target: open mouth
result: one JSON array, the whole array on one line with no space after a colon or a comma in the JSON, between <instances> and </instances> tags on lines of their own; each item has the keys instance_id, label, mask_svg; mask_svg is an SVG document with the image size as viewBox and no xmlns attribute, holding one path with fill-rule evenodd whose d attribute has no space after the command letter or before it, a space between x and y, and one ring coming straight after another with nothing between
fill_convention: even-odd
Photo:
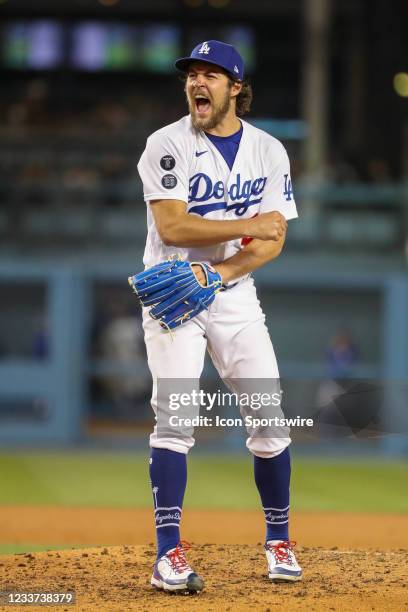
<instances>
[{"instance_id":1,"label":"open mouth","mask_svg":"<svg viewBox=\"0 0 408 612\"><path fill-rule=\"evenodd\" d=\"M199 114L205 114L210 110L211 104L210 100L205 96L200 94L195 97L195 101L196 109Z\"/></svg>"}]
</instances>

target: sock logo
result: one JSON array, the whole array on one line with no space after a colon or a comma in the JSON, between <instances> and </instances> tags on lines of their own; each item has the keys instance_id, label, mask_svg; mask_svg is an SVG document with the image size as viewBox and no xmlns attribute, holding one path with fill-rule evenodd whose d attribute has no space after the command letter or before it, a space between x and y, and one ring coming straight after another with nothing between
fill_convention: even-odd
<instances>
[{"instance_id":1,"label":"sock logo","mask_svg":"<svg viewBox=\"0 0 408 612\"><path fill-rule=\"evenodd\" d=\"M288 522L289 514L289 505L285 508L273 508L271 507L267 508L263 508L265 515L266 522L269 524L284 524Z\"/></svg>"},{"instance_id":2,"label":"sock logo","mask_svg":"<svg viewBox=\"0 0 408 612\"><path fill-rule=\"evenodd\" d=\"M288 519L288 513L284 513L277 515L272 514L272 512L265 512L265 517L268 522L274 522L274 523L278 522L278 519Z\"/></svg>"},{"instance_id":3,"label":"sock logo","mask_svg":"<svg viewBox=\"0 0 408 612\"><path fill-rule=\"evenodd\" d=\"M178 506L174 506L172 507L160 507L155 509L155 522L157 528L171 526L177 526L178 528L181 518L181 508Z\"/></svg>"},{"instance_id":4,"label":"sock logo","mask_svg":"<svg viewBox=\"0 0 408 612\"><path fill-rule=\"evenodd\" d=\"M152 492L154 497L154 508L157 508L157 494L159 490L159 487L156 486L152 488Z\"/></svg>"}]
</instances>

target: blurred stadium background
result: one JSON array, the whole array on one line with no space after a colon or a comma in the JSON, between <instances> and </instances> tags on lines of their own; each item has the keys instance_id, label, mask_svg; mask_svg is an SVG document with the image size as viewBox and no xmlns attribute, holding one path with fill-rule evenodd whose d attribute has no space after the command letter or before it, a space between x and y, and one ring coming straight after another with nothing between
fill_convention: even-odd
<instances>
[{"instance_id":1,"label":"blurred stadium background","mask_svg":"<svg viewBox=\"0 0 408 612\"><path fill-rule=\"evenodd\" d=\"M3 503L86 503L86 484L70 499L58 494L57 479L68 476L55 457L19 455L21 448L63 448L78 457L78 449L146 451L152 420L149 404L150 378L145 358L139 308L127 285L127 276L140 269L145 237L145 210L136 165L148 134L186 113L181 84L173 68L173 60L187 52L198 42L215 37L235 44L243 54L254 90L254 105L249 120L281 139L288 148L300 220L290 223L286 250L280 259L255 275L283 377L293 389L307 383L311 399L327 381L338 378L376 381L387 388L379 409L386 425L376 435L357 437L301 436L293 451L321 457L353 455L398 457L403 462L407 457L408 293L407 259L408 199L408 41L404 27L405 3L370 0L151 0L147 3L136 0L0 0L0 433ZM201 451L244 453L241 435L225 433L214 437L203 435ZM365 463L367 470L385 484L376 464ZM122 472L129 475L122 493L135 484L136 471ZM381 509L367 492L364 509ZM306 488L325 460L313 464ZM319 490L324 492L334 480L331 471ZM317 495L314 507L325 508L328 504ZM88 503L104 504L102 492ZM49 480L51 466L57 466L52 487ZM113 489L109 499L113 500L122 494ZM125 497L131 505L138 499Z\"/></svg>"}]
</instances>

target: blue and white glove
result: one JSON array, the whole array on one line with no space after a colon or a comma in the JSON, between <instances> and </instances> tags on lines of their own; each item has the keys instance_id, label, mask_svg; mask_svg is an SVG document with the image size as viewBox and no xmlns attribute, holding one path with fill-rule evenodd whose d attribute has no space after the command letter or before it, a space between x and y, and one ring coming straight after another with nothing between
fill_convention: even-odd
<instances>
[{"instance_id":1,"label":"blue and white glove","mask_svg":"<svg viewBox=\"0 0 408 612\"><path fill-rule=\"evenodd\" d=\"M152 318L156 319L163 328L169 330L174 329L192 318L208 307L214 301L216 293L223 290L221 275L213 268L204 262L189 262L178 260L169 260L153 266L136 275L129 277L128 282L138 297L142 306L151 307L149 313ZM197 279L192 268L193 264L200 266L206 278L206 284L202 285Z\"/></svg>"}]
</instances>

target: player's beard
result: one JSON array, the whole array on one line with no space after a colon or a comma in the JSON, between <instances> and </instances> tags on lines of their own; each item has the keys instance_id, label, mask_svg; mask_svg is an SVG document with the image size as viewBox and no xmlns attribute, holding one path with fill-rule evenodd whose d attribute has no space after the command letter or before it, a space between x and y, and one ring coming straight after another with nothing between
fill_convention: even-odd
<instances>
[{"instance_id":1,"label":"player's beard","mask_svg":"<svg viewBox=\"0 0 408 612\"><path fill-rule=\"evenodd\" d=\"M208 118L201 118L197 117L197 111L194 98L193 100L188 99L188 103L193 125L196 129L203 130L207 130L214 129L224 118L229 112L231 105L230 91L228 89L225 94L224 98L216 108L211 102L211 112Z\"/></svg>"}]
</instances>

